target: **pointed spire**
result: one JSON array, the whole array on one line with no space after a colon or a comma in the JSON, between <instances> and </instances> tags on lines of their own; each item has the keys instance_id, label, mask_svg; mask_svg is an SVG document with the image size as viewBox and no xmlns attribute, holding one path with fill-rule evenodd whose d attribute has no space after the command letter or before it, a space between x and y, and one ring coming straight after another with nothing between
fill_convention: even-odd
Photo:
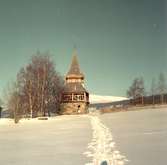
<instances>
[{"instance_id":1,"label":"pointed spire","mask_svg":"<svg viewBox=\"0 0 167 165\"><path fill-rule=\"evenodd\" d=\"M73 51L73 55L72 60L69 71L67 74L68 75L75 75L73 74L77 75L81 75L82 73L80 71L79 63L78 62L78 58L76 46Z\"/></svg>"}]
</instances>

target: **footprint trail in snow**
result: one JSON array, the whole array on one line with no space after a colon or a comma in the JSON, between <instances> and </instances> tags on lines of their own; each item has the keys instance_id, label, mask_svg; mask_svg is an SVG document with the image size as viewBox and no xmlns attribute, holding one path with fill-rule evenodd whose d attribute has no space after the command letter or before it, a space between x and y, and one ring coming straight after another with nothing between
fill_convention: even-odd
<instances>
[{"instance_id":1,"label":"footprint trail in snow","mask_svg":"<svg viewBox=\"0 0 167 165\"><path fill-rule=\"evenodd\" d=\"M115 143L113 140L110 130L102 123L98 117L99 116L89 116L90 118L93 131L93 136L92 140L88 145L88 151L84 153L87 157L91 157L92 158L92 162L87 163L84 165L125 165L125 164L128 160L124 157L126 156L121 155L120 151L116 150Z\"/></svg>"}]
</instances>

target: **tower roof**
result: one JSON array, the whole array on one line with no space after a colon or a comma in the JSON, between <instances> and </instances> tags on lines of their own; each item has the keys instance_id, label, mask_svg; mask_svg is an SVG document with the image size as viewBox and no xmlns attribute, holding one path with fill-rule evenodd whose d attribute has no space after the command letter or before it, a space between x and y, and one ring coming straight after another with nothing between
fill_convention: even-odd
<instances>
[{"instance_id":1,"label":"tower roof","mask_svg":"<svg viewBox=\"0 0 167 165\"><path fill-rule=\"evenodd\" d=\"M77 52L76 47L73 52L72 62L71 63L70 68L67 74L67 76L83 76L83 75L80 70L78 59L78 57Z\"/></svg>"}]
</instances>

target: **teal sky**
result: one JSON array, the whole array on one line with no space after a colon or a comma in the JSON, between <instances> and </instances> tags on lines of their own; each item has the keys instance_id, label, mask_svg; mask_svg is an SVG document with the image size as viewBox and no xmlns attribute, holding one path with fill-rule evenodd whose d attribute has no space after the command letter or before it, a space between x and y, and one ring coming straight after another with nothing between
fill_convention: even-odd
<instances>
[{"instance_id":1,"label":"teal sky","mask_svg":"<svg viewBox=\"0 0 167 165\"><path fill-rule=\"evenodd\" d=\"M105 95L110 95L125 96L127 88L129 87L133 79L138 76L143 76L147 87L150 85L153 77L157 78L160 72L164 72L167 77L167 6L164 0L0 0L0 87L0 95L2 95L3 90L11 80L14 80L17 73L21 67L28 63L31 57L37 50L44 51L49 50L56 65L57 70L64 75L67 71L71 62L72 50L75 44L77 46L79 58L80 66L86 77L86 85L90 93Z\"/></svg>"}]
</instances>

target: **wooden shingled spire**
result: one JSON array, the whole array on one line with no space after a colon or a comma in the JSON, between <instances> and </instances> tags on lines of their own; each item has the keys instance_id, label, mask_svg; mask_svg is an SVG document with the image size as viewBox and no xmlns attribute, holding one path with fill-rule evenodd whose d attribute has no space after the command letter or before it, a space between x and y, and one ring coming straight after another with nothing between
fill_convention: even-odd
<instances>
[{"instance_id":1,"label":"wooden shingled spire","mask_svg":"<svg viewBox=\"0 0 167 165\"><path fill-rule=\"evenodd\" d=\"M68 71L67 76L68 78L71 74L71 76L77 75L75 76L83 76L83 74L81 73L79 64L78 59L77 50L78 49L74 48L73 53L72 60L69 71Z\"/></svg>"}]
</instances>

